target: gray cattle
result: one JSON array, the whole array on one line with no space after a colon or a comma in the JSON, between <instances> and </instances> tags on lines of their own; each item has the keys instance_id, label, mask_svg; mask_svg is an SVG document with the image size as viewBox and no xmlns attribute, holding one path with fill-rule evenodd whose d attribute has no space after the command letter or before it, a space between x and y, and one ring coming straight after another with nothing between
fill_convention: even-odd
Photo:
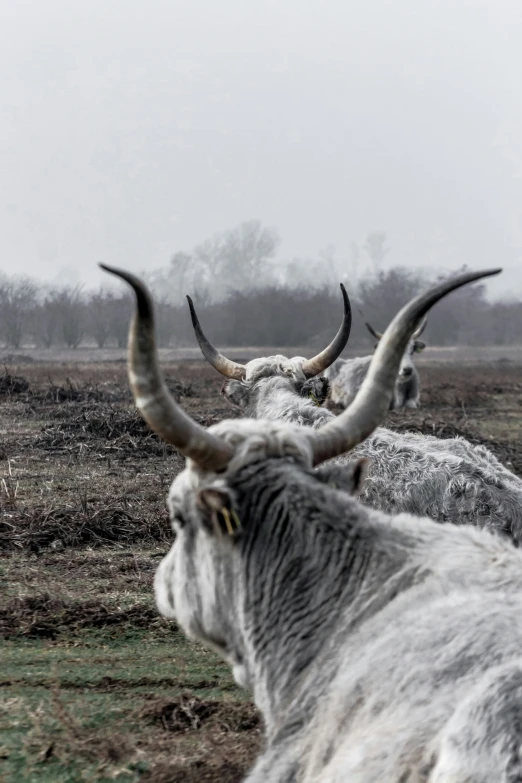
<instances>
[{"instance_id":1,"label":"gray cattle","mask_svg":"<svg viewBox=\"0 0 522 783\"><path fill-rule=\"evenodd\" d=\"M363 502L388 513L406 512L429 517L436 521L476 525L507 536L518 546L522 538L522 481L510 471L485 447L472 445L463 438L443 439L412 433L399 433L380 427L355 449L354 456L369 458L368 474L361 496ZM322 376L306 380L300 369L302 359L288 359L278 356L253 360L244 366L245 378L227 380L223 388L223 395L251 418L279 421L319 428L334 418L334 414L321 406L327 392L327 381ZM197 327L196 334L207 355L218 354L203 333L192 305L192 318ZM222 364L218 369L226 375L227 367Z\"/></svg>"},{"instance_id":2,"label":"gray cattle","mask_svg":"<svg viewBox=\"0 0 522 783\"><path fill-rule=\"evenodd\" d=\"M246 381L229 380L222 386L222 393L229 402L240 408L246 417L285 421L306 426L319 427L334 416L330 411L322 407L328 396L329 384L326 378L320 377L305 380L298 377L289 377L285 374L279 375L280 369L286 362L290 363L296 360L276 356L254 360L247 365L250 373Z\"/></svg>"},{"instance_id":3,"label":"gray cattle","mask_svg":"<svg viewBox=\"0 0 522 783\"><path fill-rule=\"evenodd\" d=\"M191 298L187 296L193 326L201 351L209 363L229 380L223 386L222 393L231 403L240 406L248 416L253 405L259 410L267 411L267 418L290 420L300 424L308 423L308 409L321 406L327 398L329 391L329 383L323 374L328 367L335 362L345 348L349 338L352 320L350 301L343 285L341 283L344 310L342 323L335 337L328 347L311 359L300 357L289 358L279 355L255 359L243 365L229 359L215 349L203 332ZM270 393L258 389L257 385L260 380L274 377L284 379L286 383L270 385ZM307 400L312 401L307 406Z\"/></svg>"},{"instance_id":4,"label":"gray cattle","mask_svg":"<svg viewBox=\"0 0 522 783\"><path fill-rule=\"evenodd\" d=\"M129 378L137 406L151 427L188 457L185 470L176 478L169 493L169 507L176 537L155 576L156 602L163 615L176 620L186 633L218 651L232 667L236 681L251 691L266 723L266 745L245 783L518 783L522 778L522 555L503 540L472 528L441 525L405 514L393 517L364 506L347 493L334 488L328 466L315 472L311 469L356 447L385 417L405 343L421 317L434 302L453 288L478 277L468 274L418 297L401 311L389 327L356 400L341 416L317 430L277 422L237 421L220 423L205 431L181 411L164 384L157 361L152 306L148 292L135 277L112 269L134 287L138 304L130 335ZM349 467L354 488L361 482L365 463L358 460Z\"/></svg>"},{"instance_id":5,"label":"gray cattle","mask_svg":"<svg viewBox=\"0 0 522 783\"><path fill-rule=\"evenodd\" d=\"M390 403L390 409L409 408L418 408L420 396L420 384L419 375L413 361L414 355L421 352L426 346L425 342L418 339L426 327L426 319L409 342L402 357L392 399ZM345 408L353 401L367 374L371 362L372 356L365 356L346 360L339 359L325 371L325 377L330 381L331 389L331 398L334 403ZM366 323L367 328L377 341L376 348L383 335L374 330L370 324Z\"/></svg>"}]
</instances>

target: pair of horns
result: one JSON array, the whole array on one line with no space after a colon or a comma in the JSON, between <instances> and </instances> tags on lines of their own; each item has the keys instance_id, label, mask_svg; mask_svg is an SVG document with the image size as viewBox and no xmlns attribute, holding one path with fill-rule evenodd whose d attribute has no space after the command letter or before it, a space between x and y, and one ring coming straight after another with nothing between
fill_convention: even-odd
<instances>
[{"instance_id":1,"label":"pair of horns","mask_svg":"<svg viewBox=\"0 0 522 783\"><path fill-rule=\"evenodd\" d=\"M378 332L372 327L370 323L366 322L365 321L365 325L370 333L375 339L379 341L382 339L383 335L382 333ZM427 325L427 318L424 318L423 322L417 330L413 334L411 338L415 340L421 336L425 329Z\"/></svg>"},{"instance_id":2,"label":"pair of horns","mask_svg":"<svg viewBox=\"0 0 522 783\"><path fill-rule=\"evenodd\" d=\"M378 344L365 379L352 403L343 413L320 429L305 431L312 451L314 465L348 452L368 437L382 422L387 414L402 356L412 336L419 328L418 324L435 303L457 288L480 279L497 274L503 270L498 268L475 273L462 274L433 288L411 300L392 320ZM129 380L137 407L149 425L159 436L179 449L181 453L193 460L201 469L215 471L224 470L234 455L233 447L208 431L194 421L179 407L166 387L159 365L156 341L152 299L145 285L133 275L123 270L100 265L105 270L125 280L134 290L137 302L136 311L131 323L129 337L128 368Z\"/></svg>"},{"instance_id":3,"label":"pair of horns","mask_svg":"<svg viewBox=\"0 0 522 783\"><path fill-rule=\"evenodd\" d=\"M319 354L303 363L302 370L306 378L314 377L325 371L340 356L348 341L350 335L352 320L351 308L349 298L343 284L340 284L344 306L344 313L341 325L336 335L330 344ZM206 337L202 329L191 298L187 296L194 331L203 355L212 366L227 378L241 380L245 377L246 369L244 365L232 361L217 351Z\"/></svg>"}]
</instances>

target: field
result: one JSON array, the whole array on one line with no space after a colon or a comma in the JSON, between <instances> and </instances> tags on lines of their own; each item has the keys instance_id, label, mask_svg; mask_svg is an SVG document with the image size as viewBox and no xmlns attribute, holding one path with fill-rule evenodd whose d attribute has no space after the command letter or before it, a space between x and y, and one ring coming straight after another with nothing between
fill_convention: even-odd
<instances>
[{"instance_id":1,"label":"field","mask_svg":"<svg viewBox=\"0 0 522 783\"><path fill-rule=\"evenodd\" d=\"M0 780L12 782L141 781L151 783L240 782L261 744L262 725L247 696L236 688L225 664L197 644L189 643L172 624L156 616L151 589L155 567L169 546L171 536L164 502L169 484L183 464L179 456L150 433L132 407L122 356L106 356L104 362L74 361L68 355L37 362L19 354L0 375L0 632L2 639L0 722ZM459 434L486 445L506 464L522 476L522 363L519 353L509 357L430 351L421 363L423 406L419 411L389 415L388 426L449 437ZM203 362L166 357L165 370L169 386L188 412L205 425L236 414L220 396L221 378Z\"/></svg>"}]
</instances>

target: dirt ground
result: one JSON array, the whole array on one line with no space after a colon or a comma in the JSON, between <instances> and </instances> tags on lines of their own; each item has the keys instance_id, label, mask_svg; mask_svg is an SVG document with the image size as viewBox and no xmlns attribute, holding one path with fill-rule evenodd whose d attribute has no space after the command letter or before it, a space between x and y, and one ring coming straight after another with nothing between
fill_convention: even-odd
<instances>
[{"instance_id":1,"label":"dirt ground","mask_svg":"<svg viewBox=\"0 0 522 783\"><path fill-rule=\"evenodd\" d=\"M151 434L132 407L123 361L73 362L69 360L36 362L19 355L0 374L0 628L2 643L0 722L0 781L145 781L149 783L240 782L261 744L262 724L246 695L236 688L226 666L208 651L192 643L156 613L151 590L155 567L172 540L164 503L168 486L183 464L178 454ZM522 476L522 363L503 356L480 361L456 353L453 362L436 355L422 362L422 407L417 411L391 413L386 425L448 437L461 434L474 442L484 443L512 470ZM202 362L183 360L164 364L168 384L188 412L205 425L237 415L220 396L221 378Z\"/></svg>"}]
</instances>

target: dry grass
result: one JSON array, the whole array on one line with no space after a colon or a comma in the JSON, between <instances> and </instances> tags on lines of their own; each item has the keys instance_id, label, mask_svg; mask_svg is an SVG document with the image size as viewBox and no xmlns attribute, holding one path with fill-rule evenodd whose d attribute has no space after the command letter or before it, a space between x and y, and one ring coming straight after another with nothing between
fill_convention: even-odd
<instances>
[{"instance_id":1,"label":"dry grass","mask_svg":"<svg viewBox=\"0 0 522 783\"><path fill-rule=\"evenodd\" d=\"M157 616L151 587L157 562L173 540L164 503L168 486L183 464L178 454L152 436L133 408L123 362L96 364L15 363L16 356L0 381L0 634L4 636L2 681L3 711L0 703L0 779L33 783L118 780L122 783L240 783L261 745L259 716L233 684L227 667L208 651L186 640L171 624ZM522 366L507 362L463 367L422 362L423 406L419 411L394 412L386 425L446 437L460 435L487 446L522 476ZM166 365L168 383L187 411L205 425L237 415L219 395L222 379L204 363Z\"/></svg>"},{"instance_id":2,"label":"dry grass","mask_svg":"<svg viewBox=\"0 0 522 783\"><path fill-rule=\"evenodd\" d=\"M50 546L59 551L67 547L78 548L84 546L100 546L112 542L121 546L134 542L169 541L171 537L170 527L166 511L158 518L139 519L135 517L127 510L121 506L100 504L96 506L88 503L86 497L82 496L79 500L79 505L75 507L21 509L9 515L9 520L0 518L0 549L25 548L32 552L39 552L42 548Z\"/></svg>"},{"instance_id":3,"label":"dry grass","mask_svg":"<svg viewBox=\"0 0 522 783\"><path fill-rule=\"evenodd\" d=\"M66 633L75 633L83 629L105 629L118 626L119 631L126 629L149 628L163 623L154 607L141 603L128 606L123 609L108 605L99 600L75 601L54 597L46 593L13 598L0 608L0 636L7 638L19 636L30 638L56 639Z\"/></svg>"},{"instance_id":4,"label":"dry grass","mask_svg":"<svg viewBox=\"0 0 522 783\"><path fill-rule=\"evenodd\" d=\"M0 378L0 397L8 397L20 394L29 390L29 382L22 376L11 375L6 368L4 374Z\"/></svg>"}]
</instances>

